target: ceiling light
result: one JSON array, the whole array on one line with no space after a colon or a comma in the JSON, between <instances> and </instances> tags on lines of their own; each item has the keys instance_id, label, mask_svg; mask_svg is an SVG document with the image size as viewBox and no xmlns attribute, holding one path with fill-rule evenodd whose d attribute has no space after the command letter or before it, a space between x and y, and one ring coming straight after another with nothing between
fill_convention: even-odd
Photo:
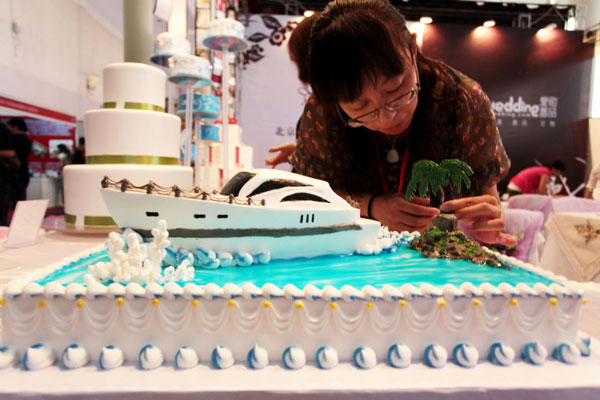
<instances>
[{"instance_id":1,"label":"ceiling light","mask_svg":"<svg viewBox=\"0 0 600 400\"><path fill-rule=\"evenodd\" d=\"M303 14L304 16L304 17L308 18L312 16L315 12L312 10L306 10L306 12L305 10Z\"/></svg>"},{"instance_id":2,"label":"ceiling light","mask_svg":"<svg viewBox=\"0 0 600 400\"><path fill-rule=\"evenodd\" d=\"M478 1L476 2L477 6L484 6L485 4L485 2L483 1Z\"/></svg>"},{"instance_id":3,"label":"ceiling light","mask_svg":"<svg viewBox=\"0 0 600 400\"><path fill-rule=\"evenodd\" d=\"M419 21L424 24L430 24L434 21L433 20L431 17L427 16L422 16Z\"/></svg>"},{"instance_id":4,"label":"ceiling light","mask_svg":"<svg viewBox=\"0 0 600 400\"><path fill-rule=\"evenodd\" d=\"M484 27L489 28L494 27L496 24L495 20L488 20L483 23L483 25Z\"/></svg>"},{"instance_id":5,"label":"ceiling light","mask_svg":"<svg viewBox=\"0 0 600 400\"><path fill-rule=\"evenodd\" d=\"M536 4L528 4L525 6L529 9L536 9L540 6Z\"/></svg>"},{"instance_id":6,"label":"ceiling light","mask_svg":"<svg viewBox=\"0 0 600 400\"><path fill-rule=\"evenodd\" d=\"M550 38L549 34L557 28L557 24L555 23L551 23L538 30L536 35L541 38Z\"/></svg>"}]
</instances>

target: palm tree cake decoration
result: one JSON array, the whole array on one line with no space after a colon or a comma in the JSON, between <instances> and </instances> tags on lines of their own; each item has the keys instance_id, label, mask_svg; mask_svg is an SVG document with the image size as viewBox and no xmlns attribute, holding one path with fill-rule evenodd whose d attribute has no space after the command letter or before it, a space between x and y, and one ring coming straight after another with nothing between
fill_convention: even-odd
<instances>
[{"instance_id":1,"label":"palm tree cake decoration","mask_svg":"<svg viewBox=\"0 0 600 400\"><path fill-rule=\"evenodd\" d=\"M425 198L427 194L436 195L440 192L442 204L444 200L444 188L451 184L460 192L463 183L468 190L471 186L470 176L474 173L472 169L466 162L456 159L445 159L438 164L430 160L422 160L415 163L412 170L411 178L407 186L406 195L406 201L410 202L414 196L418 186L420 198Z\"/></svg>"},{"instance_id":2,"label":"palm tree cake decoration","mask_svg":"<svg viewBox=\"0 0 600 400\"><path fill-rule=\"evenodd\" d=\"M498 260L494 254L486 250L476 242L472 240L463 232L456 230L457 223L454 215L441 213L420 236L412 241L409 247L422 252L423 257L432 258L463 259L479 264L485 264L492 267L509 268L506 264ZM452 185L459 193L463 184L468 190L471 186L470 176L474 173L469 164L457 159L445 159L438 164L430 160L421 160L414 164L411 177L406 189L406 201L410 202L418 190L419 197L435 196L440 193L440 204L444 201L444 188Z\"/></svg>"}]
</instances>

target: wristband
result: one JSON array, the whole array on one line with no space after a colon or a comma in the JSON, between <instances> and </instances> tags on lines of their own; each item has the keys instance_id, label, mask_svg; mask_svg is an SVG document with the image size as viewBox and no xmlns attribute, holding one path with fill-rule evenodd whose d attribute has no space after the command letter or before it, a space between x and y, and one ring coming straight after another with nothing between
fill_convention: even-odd
<instances>
[{"instance_id":1,"label":"wristband","mask_svg":"<svg viewBox=\"0 0 600 400\"><path fill-rule=\"evenodd\" d=\"M371 210L373 202L374 199L382 193L376 193L378 194L374 194L370 197L367 208L367 214L368 218L373 219L375 218L372 215Z\"/></svg>"}]
</instances>

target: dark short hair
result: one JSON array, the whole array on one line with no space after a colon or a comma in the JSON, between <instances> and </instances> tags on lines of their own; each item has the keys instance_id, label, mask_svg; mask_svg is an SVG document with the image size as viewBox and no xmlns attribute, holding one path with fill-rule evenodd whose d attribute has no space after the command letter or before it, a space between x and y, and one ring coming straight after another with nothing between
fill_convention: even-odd
<instances>
[{"instance_id":1,"label":"dark short hair","mask_svg":"<svg viewBox=\"0 0 600 400\"><path fill-rule=\"evenodd\" d=\"M311 31L314 23L318 16L318 12L309 17L305 18L297 24L291 34L288 44L288 50L291 61L296 64L298 71L298 76L301 82L306 83L310 83L310 69L309 46Z\"/></svg>"},{"instance_id":2,"label":"dark short hair","mask_svg":"<svg viewBox=\"0 0 600 400\"><path fill-rule=\"evenodd\" d=\"M566 171L566 167L565 163L561 160L556 159L550 166L550 168L556 169L562 172L564 172Z\"/></svg>"},{"instance_id":3,"label":"dark short hair","mask_svg":"<svg viewBox=\"0 0 600 400\"><path fill-rule=\"evenodd\" d=\"M330 107L341 101L352 102L359 98L367 84L374 84L379 75L388 78L403 73L406 68L406 57L400 49L412 49L413 40L402 14L386 0L334 0L327 5L315 22L311 33L310 52L310 82L317 100L326 107Z\"/></svg>"},{"instance_id":4,"label":"dark short hair","mask_svg":"<svg viewBox=\"0 0 600 400\"><path fill-rule=\"evenodd\" d=\"M27 126L25 122L22 118L13 118L7 121L8 125L16 128L20 131L25 132L27 132Z\"/></svg>"}]
</instances>

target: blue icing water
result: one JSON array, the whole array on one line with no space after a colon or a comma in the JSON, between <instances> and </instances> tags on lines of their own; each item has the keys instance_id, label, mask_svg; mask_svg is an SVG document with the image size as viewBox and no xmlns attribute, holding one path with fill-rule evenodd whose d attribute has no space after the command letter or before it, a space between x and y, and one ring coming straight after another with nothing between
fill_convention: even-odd
<instances>
[{"instance_id":1,"label":"blue icing water","mask_svg":"<svg viewBox=\"0 0 600 400\"><path fill-rule=\"evenodd\" d=\"M522 283L532 286L537 282L549 285L554 281L514 266L509 270L499 269L462 260L424 259L419 252L401 246L395 253L384 253L374 256L348 255L307 258L298 258L290 260L272 260L267 264L257 264L244 268L237 267L219 268L214 270L196 269L194 283L201 285L212 283L222 286L230 282L240 286L249 281L260 288L266 283L272 283L280 287L290 283L299 288L312 284L321 289L326 285L331 285L339 289L344 285L351 285L359 289L368 284L380 289L387 284L398 287L407 283L417 286L426 283L439 287L449 283L459 286L467 281L477 286L485 282L497 285L504 282L514 285ZM101 261L110 261L105 250L67 265L38 281L41 286L55 280L64 285L74 282L84 284L83 276L87 273L87 267ZM186 283L180 282L181 287Z\"/></svg>"}]
</instances>

